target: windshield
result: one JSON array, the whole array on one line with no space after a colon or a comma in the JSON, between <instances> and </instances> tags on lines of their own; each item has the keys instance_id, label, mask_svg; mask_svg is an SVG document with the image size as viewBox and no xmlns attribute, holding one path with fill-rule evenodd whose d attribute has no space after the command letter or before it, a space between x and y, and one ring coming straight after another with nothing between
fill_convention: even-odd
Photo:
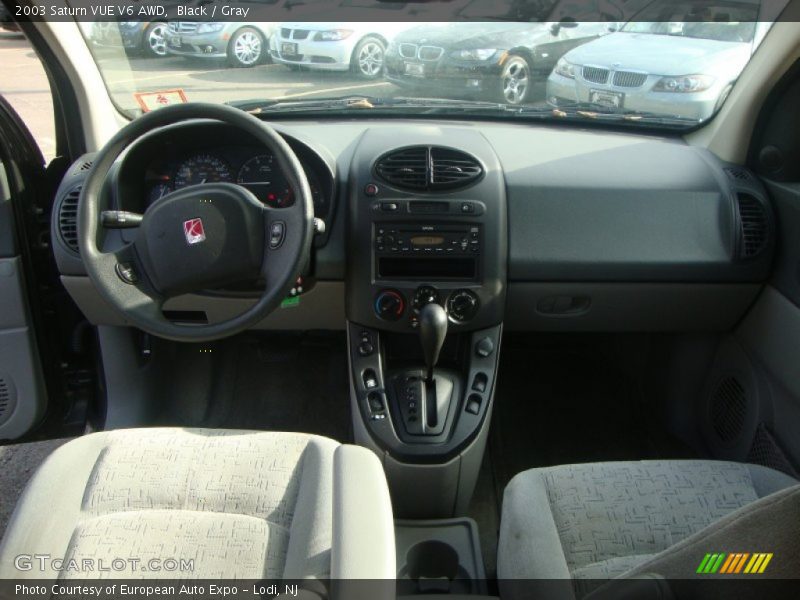
<instances>
[{"instance_id":1,"label":"windshield","mask_svg":"<svg viewBox=\"0 0 800 600\"><path fill-rule=\"evenodd\" d=\"M174 102L195 101L229 103L258 112L352 114L476 115L509 119L586 120L632 127L691 129L715 117L770 26L756 0L733 0L722 2L653 2L646 0L501 1L381 2L374 0L340 0L333 21L316 0L272 0L266 3L222 4L224 20L174 13L160 20L78 23L115 104L129 118ZM263 21L264 12L230 13L233 6L271 7L283 11L284 20Z\"/></svg>"}]
</instances>

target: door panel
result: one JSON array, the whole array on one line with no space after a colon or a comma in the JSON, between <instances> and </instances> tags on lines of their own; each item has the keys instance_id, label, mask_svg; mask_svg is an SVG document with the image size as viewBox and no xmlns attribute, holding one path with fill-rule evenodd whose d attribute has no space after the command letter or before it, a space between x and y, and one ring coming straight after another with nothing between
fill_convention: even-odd
<instances>
[{"instance_id":1,"label":"door panel","mask_svg":"<svg viewBox=\"0 0 800 600\"><path fill-rule=\"evenodd\" d=\"M0 440L14 440L28 433L43 417L46 405L46 395L33 331L29 325L29 315L26 307L20 258L0 258L0 336Z\"/></svg>"},{"instance_id":2,"label":"door panel","mask_svg":"<svg viewBox=\"0 0 800 600\"><path fill-rule=\"evenodd\" d=\"M20 127L18 117L0 97L0 442L17 439L29 433L43 418L48 403L35 332L33 327L22 252L22 247L16 215L17 204L28 199L31 187L30 166L22 164L21 157L29 157L31 152L39 153L29 147L30 139ZM41 169L41 154L36 162ZM37 174L43 180L43 170Z\"/></svg>"},{"instance_id":3,"label":"door panel","mask_svg":"<svg viewBox=\"0 0 800 600\"><path fill-rule=\"evenodd\" d=\"M773 276L753 307L736 331L735 336L754 364L760 380L764 383L759 399L759 417L768 435L772 435L774 444L785 456L796 471L800 470L800 353L800 187L796 184L778 184L767 182L779 226L779 239Z\"/></svg>"}]
</instances>

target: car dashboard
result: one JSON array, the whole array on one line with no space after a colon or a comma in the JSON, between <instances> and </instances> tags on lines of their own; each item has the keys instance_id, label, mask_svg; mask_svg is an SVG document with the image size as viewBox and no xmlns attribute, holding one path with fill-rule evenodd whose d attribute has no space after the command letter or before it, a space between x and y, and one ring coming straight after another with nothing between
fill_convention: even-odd
<instances>
[{"instance_id":1,"label":"car dashboard","mask_svg":"<svg viewBox=\"0 0 800 600\"><path fill-rule=\"evenodd\" d=\"M344 329L347 320L407 334L414 329L415 302L432 289L451 312L459 301L476 308L474 316L451 324L465 332L501 322L506 330L541 331L725 331L740 319L768 276L774 245L774 219L766 192L753 175L671 135L662 136L521 122L414 119L283 119L271 123L298 155L309 179L317 217L326 222L326 233L316 239L302 288L303 301L269 315L259 329ZM227 181L247 186L261 201L277 207L292 202L291 193L270 154L221 123L194 120L153 132L129 149L109 176L107 193L118 209L143 212L168 191L206 181ZM81 186L93 158L87 154L70 169L58 191L53 214L54 252L65 286L92 323L124 325L124 318L107 307L90 283L77 251L75 214ZM415 189L381 171L381 159L408 151L438 152L451 174L462 158L479 166L480 176L461 185ZM210 291L169 300L169 308L183 314L198 313L205 323L233 316L252 301L245 290ZM388 306L404 310L397 320L381 311Z\"/></svg>"}]
</instances>

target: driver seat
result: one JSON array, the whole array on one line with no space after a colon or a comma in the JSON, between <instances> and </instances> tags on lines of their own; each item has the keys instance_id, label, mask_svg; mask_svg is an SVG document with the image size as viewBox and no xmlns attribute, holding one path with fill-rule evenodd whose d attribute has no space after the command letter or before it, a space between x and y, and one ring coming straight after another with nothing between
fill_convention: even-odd
<instances>
[{"instance_id":1,"label":"driver seat","mask_svg":"<svg viewBox=\"0 0 800 600\"><path fill-rule=\"evenodd\" d=\"M394 527L388 489L380 462L370 450L307 434L170 428L107 431L86 435L59 448L42 464L26 488L12 516L0 548L0 578L77 578L306 579L386 579L395 577ZM44 572L34 558L18 569L17 556L49 555ZM99 573L100 562L110 570Z\"/></svg>"}]
</instances>

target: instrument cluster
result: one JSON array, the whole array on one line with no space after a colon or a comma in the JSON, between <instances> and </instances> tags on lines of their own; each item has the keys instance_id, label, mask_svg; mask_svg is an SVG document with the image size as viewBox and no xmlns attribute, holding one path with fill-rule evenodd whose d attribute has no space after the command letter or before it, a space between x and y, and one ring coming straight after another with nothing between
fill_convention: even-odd
<instances>
[{"instance_id":1,"label":"instrument cluster","mask_svg":"<svg viewBox=\"0 0 800 600\"><path fill-rule=\"evenodd\" d=\"M146 204L147 208L169 193L189 186L220 182L226 182L240 185L251 191L261 202L274 208L288 207L294 203L294 193L274 156L263 148L230 146L192 152L173 158L157 159L148 166L145 176ZM309 183L317 216L323 217L328 214L329 202L316 171L301 158Z\"/></svg>"}]
</instances>

